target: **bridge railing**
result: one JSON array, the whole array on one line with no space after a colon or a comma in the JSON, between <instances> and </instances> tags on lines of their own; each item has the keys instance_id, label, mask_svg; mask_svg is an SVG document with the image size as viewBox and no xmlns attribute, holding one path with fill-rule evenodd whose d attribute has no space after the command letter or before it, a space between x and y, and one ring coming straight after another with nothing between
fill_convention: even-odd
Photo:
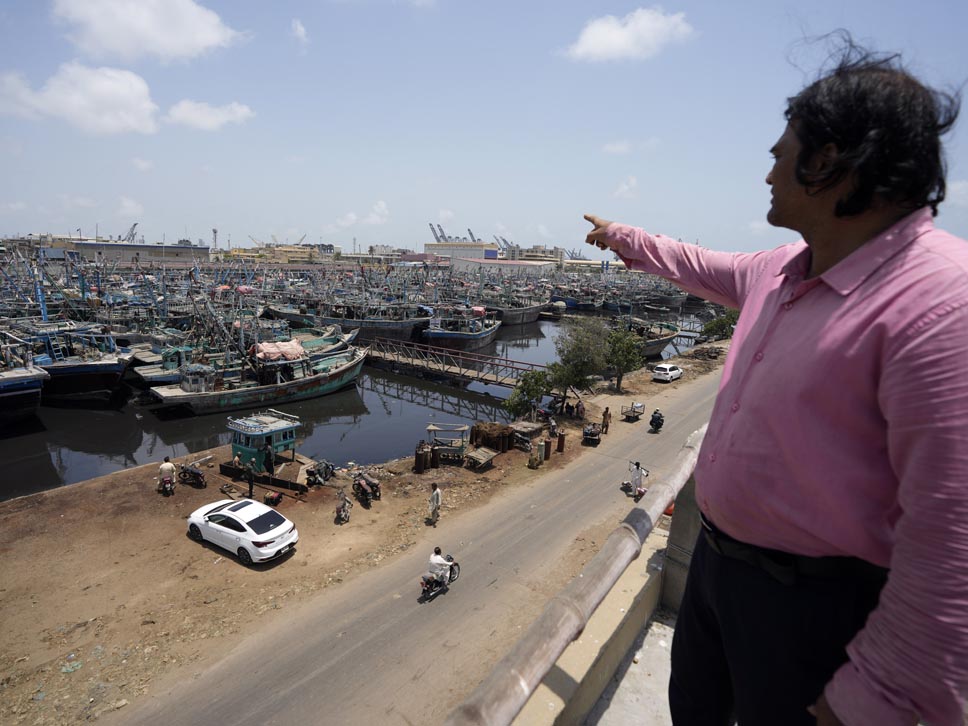
<instances>
[{"instance_id":1,"label":"bridge railing","mask_svg":"<svg viewBox=\"0 0 968 726\"><path fill-rule=\"evenodd\" d=\"M421 367L444 374L475 380L484 380L502 385L514 385L524 372L547 370L545 365L434 346L378 338L370 343L370 355L384 359L404 360L407 364Z\"/></svg>"},{"instance_id":2,"label":"bridge railing","mask_svg":"<svg viewBox=\"0 0 968 726\"><path fill-rule=\"evenodd\" d=\"M579 575L553 598L536 621L470 696L449 715L445 726L499 726L511 723L569 644L581 634L593 613L631 562L639 555L643 544L666 507L676 498L691 476L697 462L699 449L706 430L705 425L690 436L679 455L673 472L661 483L651 486L646 506L633 509L618 528L613 531L598 554L588 563Z\"/></svg>"}]
</instances>

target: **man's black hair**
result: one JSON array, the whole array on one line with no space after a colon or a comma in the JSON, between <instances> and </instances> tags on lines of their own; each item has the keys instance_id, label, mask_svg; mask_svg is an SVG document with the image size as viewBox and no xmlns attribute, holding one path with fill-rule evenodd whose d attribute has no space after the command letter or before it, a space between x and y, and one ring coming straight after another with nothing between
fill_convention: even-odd
<instances>
[{"instance_id":1,"label":"man's black hair","mask_svg":"<svg viewBox=\"0 0 968 726\"><path fill-rule=\"evenodd\" d=\"M835 213L838 217L854 216L868 210L877 196L887 203L913 210L929 205L934 215L946 194L946 167L940 137L953 126L960 109L960 92L948 93L925 86L902 66L898 54L876 54L857 45L844 30L830 36L842 46L834 55L835 67L789 100L785 115L802 145L797 162L796 175L799 182L816 192L832 187L851 174L856 178L851 191L837 202ZM819 172L809 169L810 160L829 142L839 151L830 168Z\"/></svg>"}]
</instances>

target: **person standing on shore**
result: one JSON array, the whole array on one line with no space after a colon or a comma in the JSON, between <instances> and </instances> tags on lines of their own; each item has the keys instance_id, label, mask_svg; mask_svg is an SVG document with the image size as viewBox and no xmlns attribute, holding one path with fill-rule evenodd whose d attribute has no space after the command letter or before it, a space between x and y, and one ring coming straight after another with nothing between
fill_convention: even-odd
<instances>
[{"instance_id":1,"label":"person standing on shore","mask_svg":"<svg viewBox=\"0 0 968 726\"><path fill-rule=\"evenodd\" d=\"M719 391L694 473L702 521L674 634L669 699L676 726L740 723L832 726L961 725L968 686L968 399L963 353L968 347L968 243L933 226L946 186L941 139L957 118L960 98L928 88L903 68L897 56L879 57L857 47L847 35L834 69L788 100L785 131L772 149L770 225L796 230L804 239L769 251L738 255L715 251L588 215L593 227L585 241L618 254L628 267L663 276L690 292L740 311Z\"/></svg>"},{"instance_id":2,"label":"person standing on shore","mask_svg":"<svg viewBox=\"0 0 968 726\"><path fill-rule=\"evenodd\" d=\"M244 475L248 485L248 498L253 498L254 492L254 479L256 459L253 457L245 464L244 471Z\"/></svg>"},{"instance_id":3,"label":"person standing on shore","mask_svg":"<svg viewBox=\"0 0 968 726\"><path fill-rule=\"evenodd\" d=\"M601 434L607 434L612 416L610 412L609 407L606 406L602 415Z\"/></svg>"},{"instance_id":4,"label":"person standing on shore","mask_svg":"<svg viewBox=\"0 0 968 726\"><path fill-rule=\"evenodd\" d=\"M263 449L264 459L263 466L270 478L272 478L274 473L274 453L273 448L270 442L266 441Z\"/></svg>"},{"instance_id":5,"label":"person standing on shore","mask_svg":"<svg viewBox=\"0 0 968 726\"><path fill-rule=\"evenodd\" d=\"M432 490L428 501L429 509L429 516L432 526L436 527L436 524L439 518L439 514L441 505L441 493L436 482L431 484Z\"/></svg>"}]
</instances>

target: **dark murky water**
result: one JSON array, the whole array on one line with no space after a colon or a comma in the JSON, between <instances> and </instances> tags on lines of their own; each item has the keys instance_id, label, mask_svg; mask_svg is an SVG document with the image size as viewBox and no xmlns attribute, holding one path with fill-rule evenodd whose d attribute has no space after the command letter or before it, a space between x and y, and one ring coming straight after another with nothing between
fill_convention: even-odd
<instances>
[{"instance_id":1,"label":"dark murky water","mask_svg":"<svg viewBox=\"0 0 968 726\"><path fill-rule=\"evenodd\" d=\"M229 443L225 414L171 419L138 405L133 399L118 410L65 409L42 407L36 421L0 439L0 461L4 461L0 500L7 499L82 481L129 467L161 461L165 455L180 456ZM464 423L508 419L500 404L510 391L501 387L472 384L467 390L389 373L365 367L356 387L314 400L280 406L287 412L299 416L303 424L298 435L304 440L297 450L309 457L327 458L340 466L348 462L375 463L411 454L429 422ZM491 347L480 352L535 363L544 363L555 359L554 339L559 329L555 323L540 322L505 329Z\"/></svg>"}]
</instances>

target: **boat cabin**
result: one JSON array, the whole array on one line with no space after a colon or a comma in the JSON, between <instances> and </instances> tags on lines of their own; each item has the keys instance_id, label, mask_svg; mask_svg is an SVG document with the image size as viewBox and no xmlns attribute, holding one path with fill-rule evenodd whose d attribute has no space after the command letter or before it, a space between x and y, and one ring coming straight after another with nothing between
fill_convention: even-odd
<instances>
[{"instance_id":1,"label":"boat cabin","mask_svg":"<svg viewBox=\"0 0 968 726\"><path fill-rule=\"evenodd\" d=\"M285 451L291 451L291 459L295 461L295 430L302 425L298 417L273 409L269 409L265 411L236 418L228 417L228 427L232 432L232 451L233 459L237 454L243 464L255 458L255 472L260 473L265 471L264 460L264 447L267 441L271 444L277 460Z\"/></svg>"}]
</instances>

